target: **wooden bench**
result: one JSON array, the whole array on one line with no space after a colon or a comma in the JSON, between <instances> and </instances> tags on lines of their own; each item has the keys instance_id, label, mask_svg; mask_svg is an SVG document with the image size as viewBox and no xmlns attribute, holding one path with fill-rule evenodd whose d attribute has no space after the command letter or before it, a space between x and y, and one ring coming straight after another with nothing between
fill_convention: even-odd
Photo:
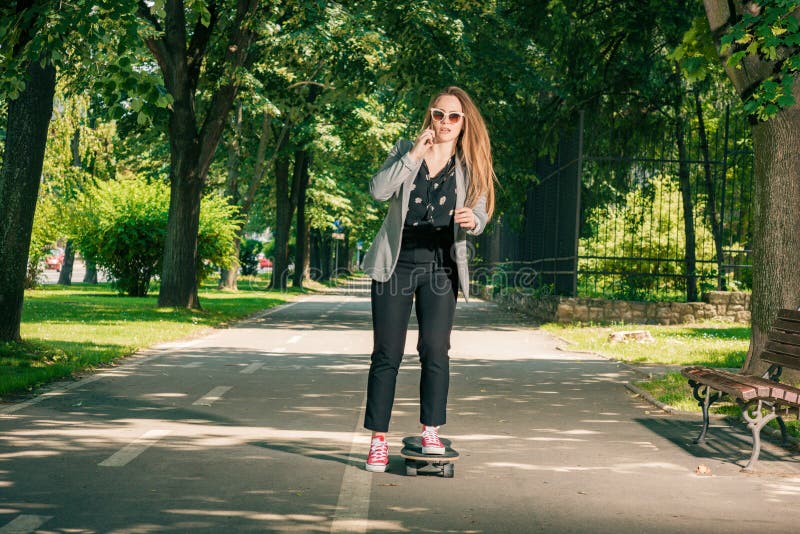
<instances>
[{"instance_id":1,"label":"wooden bench","mask_svg":"<svg viewBox=\"0 0 800 534\"><path fill-rule=\"evenodd\" d=\"M778 382L784 368L800 370L800 311L783 309L779 313L769 332L766 345L760 356L761 360L772 364L763 376L733 373L718 369L694 366L685 368L681 371L693 388L693 393L702 409L703 425L695 444L704 442L709 427L709 409L712 404L727 395L735 400L742 410L742 414L753 436L753 450L749 461L743 471L753 471L759 456L761 447L760 432L769 421L777 418L784 443L786 439L786 428L783 418L789 416L800 418L800 389Z\"/></svg>"}]
</instances>

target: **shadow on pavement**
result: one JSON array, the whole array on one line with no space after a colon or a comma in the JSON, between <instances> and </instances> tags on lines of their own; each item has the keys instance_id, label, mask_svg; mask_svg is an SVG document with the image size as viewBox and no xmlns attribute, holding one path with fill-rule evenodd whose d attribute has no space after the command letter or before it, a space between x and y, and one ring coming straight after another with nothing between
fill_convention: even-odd
<instances>
[{"instance_id":1,"label":"shadow on pavement","mask_svg":"<svg viewBox=\"0 0 800 534\"><path fill-rule=\"evenodd\" d=\"M638 418L634 420L656 434L666 439L696 458L700 462L704 460L713 460L743 468L749 460L752 449L752 439L750 430L732 420L732 425L724 420L712 420L705 443L701 444L692 444L702 428L700 418L691 420L674 418ZM800 473L800 454L781 447L777 442L762 432L762 447L756 471L769 471L772 475L776 470L795 475Z\"/></svg>"}]
</instances>

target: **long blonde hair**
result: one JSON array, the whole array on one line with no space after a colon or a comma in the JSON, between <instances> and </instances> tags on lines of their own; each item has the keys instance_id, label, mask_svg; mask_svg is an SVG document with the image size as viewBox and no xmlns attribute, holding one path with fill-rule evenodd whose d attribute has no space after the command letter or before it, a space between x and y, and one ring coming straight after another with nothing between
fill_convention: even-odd
<instances>
[{"instance_id":1,"label":"long blonde hair","mask_svg":"<svg viewBox=\"0 0 800 534\"><path fill-rule=\"evenodd\" d=\"M484 120L475 104L464 90L455 86L448 86L430 100L423 125L423 130L429 127L431 122L431 116L429 110L441 96L448 95L454 96L460 101L464 114L464 123L456 145L459 156L466 164L469 180L469 184L465 206L474 207L481 195L486 194L486 211L490 220L495 206L494 180L497 180L493 167L490 140Z\"/></svg>"}]
</instances>

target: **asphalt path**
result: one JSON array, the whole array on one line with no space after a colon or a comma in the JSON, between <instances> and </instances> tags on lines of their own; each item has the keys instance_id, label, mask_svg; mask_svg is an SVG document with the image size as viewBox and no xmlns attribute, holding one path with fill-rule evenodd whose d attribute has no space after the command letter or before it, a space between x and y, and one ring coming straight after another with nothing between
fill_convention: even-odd
<instances>
[{"instance_id":1,"label":"asphalt path","mask_svg":"<svg viewBox=\"0 0 800 534\"><path fill-rule=\"evenodd\" d=\"M83 282L85 274L85 262L80 259L76 259L73 265L73 269L71 279L72 283L78 283ZM41 274L40 279L43 284L56 284L58 281L60 276L60 272L52 269L44 269ZM98 274L98 279L101 283L107 281L104 273L101 270Z\"/></svg>"},{"instance_id":2,"label":"asphalt path","mask_svg":"<svg viewBox=\"0 0 800 534\"><path fill-rule=\"evenodd\" d=\"M453 334L449 420L441 431L462 454L452 480L429 476L407 477L399 453L402 436L418 432L418 386L417 329L413 314L398 386L390 440L389 472L368 474L363 468L370 435L361 426L372 333L369 298L362 286L327 294L307 295L246 321L199 338L158 346L79 380L60 383L29 399L0 405L0 533L311 532L773 532L792 529L800 518L800 456L766 443L757 475L740 473L750 451L747 431L715 423L707 446L690 445L700 420L667 415L628 393L622 384L632 378L630 369L601 358L559 350L555 339L493 304L475 299L458 303ZM711 468L711 476L694 474L699 463Z\"/></svg>"}]
</instances>

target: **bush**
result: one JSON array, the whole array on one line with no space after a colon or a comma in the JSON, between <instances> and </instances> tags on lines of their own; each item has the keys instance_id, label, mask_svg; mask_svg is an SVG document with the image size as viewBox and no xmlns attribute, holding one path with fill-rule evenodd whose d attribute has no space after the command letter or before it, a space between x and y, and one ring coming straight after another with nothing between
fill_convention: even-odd
<instances>
[{"instance_id":1,"label":"bush","mask_svg":"<svg viewBox=\"0 0 800 534\"><path fill-rule=\"evenodd\" d=\"M72 232L78 248L85 258L105 268L118 290L131 296L144 296L148 293L151 279L160 271L166 234L170 194L168 185L159 182L150 183L140 178L127 178L114 181L102 182L82 193L77 200L78 207ZM233 240L239 224L232 207L221 197L204 198L201 208L198 247L198 275L202 280L214 270L214 264L227 266L233 262Z\"/></svg>"}]
</instances>

